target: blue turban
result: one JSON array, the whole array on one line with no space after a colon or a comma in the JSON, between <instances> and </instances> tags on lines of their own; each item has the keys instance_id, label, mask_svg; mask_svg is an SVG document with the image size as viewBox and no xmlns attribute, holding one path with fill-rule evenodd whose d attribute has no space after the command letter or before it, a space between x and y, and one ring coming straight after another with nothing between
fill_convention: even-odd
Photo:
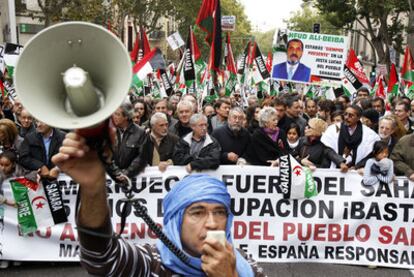
<instances>
[{"instance_id":1,"label":"blue turban","mask_svg":"<svg viewBox=\"0 0 414 277\"><path fill-rule=\"evenodd\" d=\"M172 242L181 249L183 249L181 241L181 228L185 209L192 204L196 202L203 202L218 203L225 206L229 215L227 220L226 231L227 240L231 243L231 229L233 221L233 215L230 209L230 196L224 183L216 178L203 174L189 175L175 184L171 190L165 197L163 201L164 214L163 223L163 230ZM201 259L188 255L191 267L185 264L165 246L159 239L157 243L157 248L160 253L162 263L171 270L184 276L206 276L201 267ZM235 251L236 257L236 268L239 276L243 277L253 276L253 270L249 264L236 249Z\"/></svg>"}]
</instances>

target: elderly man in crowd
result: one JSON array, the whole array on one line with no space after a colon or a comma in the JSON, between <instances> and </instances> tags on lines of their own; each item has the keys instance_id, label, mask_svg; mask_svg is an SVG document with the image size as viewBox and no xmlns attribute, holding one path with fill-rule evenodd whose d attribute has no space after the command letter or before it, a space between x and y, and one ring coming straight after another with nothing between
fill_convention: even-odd
<instances>
[{"instance_id":1,"label":"elderly man in crowd","mask_svg":"<svg viewBox=\"0 0 414 277\"><path fill-rule=\"evenodd\" d=\"M389 153L391 153L397 141L397 137L393 136L397 128L397 123L394 117L388 115L383 117L379 120L378 129L378 135L380 136L381 140L387 143L388 147Z\"/></svg>"},{"instance_id":2,"label":"elderly man in crowd","mask_svg":"<svg viewBox=\"0 0 414 277\"><path fill-rule=\"evenodd\" d=\"M216 138L220 145L222 149L221 154L221 164L235 164L238 162L239 158L243 156L250 142L250 135L248 130L243 127L243 122L245 118L245 115L242 109L237 107L230 110L227 124L214 130L212 136Z\"/></svg>"},{"instance_id":3,"label":"elderly man in crowd","mask_svg":"<svg viewBox=\"0 0 414 277\"><path fill-rule=\"evenodd\" d=\"M142 160L144 161L144 165L158 166L159 170L163 172L168 166L173 164L172 158L175 146L179 138L175 135L168 133L168 120L166 115L162 112L156 112L151 116L150 121L151 130L146 136L145 142L142 147Z\"/></svg>"},{"instance_id":4,"label":"elderly man in crowd","mask_svg":"<svg viewBox=\"0 0 414 277\"><path fill-rule=\"evenodd\" d=\"M192 131L192 130L189 123L190 119L194 112L194 110L192 102L185 100L181 100L177 105L177 110L178 122L175 124L169 127L169 131L177 136L181 138L183 137Z\"/></svg>"},{"instance_id":5,"label":"elderly man in crowd","mask_svg":"<svg viewBox=\"0 0 414 277\"><path fill-rule=\"evenodd\" d=\"M20 146L19 155L20 153L19 163L26 169L31 171L36 170L38 171L40 176L47 177L57 178L59 174L59 170L51 160L53 155L57 154L64 138L65 134L61 131L46 124L40 121L36 121L36 130L27 134Z\"/></svg>"},{"instance_id":6,"label":"elderly man in crowd","mask_svg":"<svg viewBox=\"0 0 414 277\"><path fill-rule=\"evenodd\" d=\"M220 145L215 138L211 137L207 132L208 125L206 116L202 114L195 114L191 116L190 123L192 130L192 132L180 139L175 148L173 156L173 161L175 165L185 165L188 172L192 172L194 170L198 170L215 169L219 167L220 163L220 159L221 149Z\"/></svg>"},{"instance_id":7,"label":"elderly man in crowd","mask_svg":"<svg viewBox=\"0 0 414 277\"><path fill-rule=\"evenodd\" d=\"M322 143L331 148L337 153L342 156L347 160L346 163L348 167L352 167L359 168L363 167L371 152L375 141L380 140L380 137L371 129L361 123L360 119L362 115L362 111L360 107L356 105L352 105L347 107L344 114L344 122L340 124L332 124L324 133L321 138ZM334 163L331 167L335 167Z\"/></svg>"},{"instance_id":8,"label":"elderly man in crowd","mask_svg":"<svg viewBox=\"0 0 414 277\"><path fill-rule=\"evenodd\" d=\"M19 114L18 119L20 124L17 125L18 131L19 131L19 135L23 138L27 135L26 134L30 132L35 130L35 125L33 121L33 117L31 115L26 109L22 109L21 113Z\"/></svg>"},{"instance_id":9,"label":"elderly man in crowd","mask_svg":"<svg viewBox=\"0 0 414 277\"><path fill-rule=\"evenodd\" d=\"M134 115L132 104L124 103L112 114L112 119L113 123L116 128L116 141L114 148L113 158L117 166L121 169L123 174L130 178L135 177L139 172L143 170L143 162L140 156L142 151L142 145L145 139L145 131L137 125L133 123L132 119Z\"/></svg>"}]
</instances>

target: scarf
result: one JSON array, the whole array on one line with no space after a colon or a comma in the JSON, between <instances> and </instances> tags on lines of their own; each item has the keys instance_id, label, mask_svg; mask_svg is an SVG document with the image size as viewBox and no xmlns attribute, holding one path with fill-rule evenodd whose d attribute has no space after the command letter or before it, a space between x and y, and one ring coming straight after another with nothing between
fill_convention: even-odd
<instances>
[{"instance_id":1,"label":"scarf","mask_svg":"<svg viewBox=\"0 0 414 277\"><path fill-rule=\"evenodd\" d=\"M355 163L357 155L357 149L360 144L362 141L363 134L362 133L362 123L358 121L356 129L352 135L353 136L350 135L348 130L348 126L344 124L341 124L341 125L338 142L338 154L343 155L345 147L346 147L350 150L352 150L352 162L351 166L355 165Z\"/></svg>"},{"instance_id":2,"label":"scarf","mask_svg":"<svg viewBox=\"0 0 414 277\"><path fill-rule=\"evenodd\" d=\"M226 230L227 241L231 243L231 229L233 222L233 215L230 209L230 196L224 183L219 180L204 174L194 174L186 177L177 183L166 196L163 201L164 215L163 221L164 231L171 241L181 249L183 249L181 241L181 228L185 209L192 204L196 202L206 202L223 204L226 208L229 215L227 221ZM160 254L163 265L178 274L185 276L206 276L201 267L201 259L188 254L190 263L195 269L185 264L168 249L159 239L157 242L157 248ZM248 277L253 276L253 270L249 264L236 249L235 251L236 259L236 269L240 277Z\"/></svg>"},{"instance_id":3,"label":"scarf","mask_svg":"<svg viewBox=\"0 0 414 277\"><path fill-rule=\"evenodd\" d=\"M273 140L271 141L277 142L279 133L279 128L276 129L276 130L268 128L263 128L263 131Z\"/></svg>"}]
</instances>

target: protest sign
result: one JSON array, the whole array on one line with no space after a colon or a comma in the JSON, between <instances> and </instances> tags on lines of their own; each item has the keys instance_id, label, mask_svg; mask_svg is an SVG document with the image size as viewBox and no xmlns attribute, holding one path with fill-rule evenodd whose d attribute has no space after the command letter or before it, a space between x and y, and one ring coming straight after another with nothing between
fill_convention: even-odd
<instances>
[{"instance_id":1,"label":"protest sign","mask_svg":"<svg viewBox=\"0 0 414 277\"><path fill-rule=\"evenodd\" d=\"M248 166L221 166L218 170L206 172L225 182L232 197L231 208L235 216L233 227L234 245L244 250L259 262L303 262L372 265L414 269L414 229L412 225L414 217L414 184L404 177L397 178L392 184L380 183L374 186L362 186L361 181L362 177L355 172L341 173L337 170L318 169L313 174L319 194L309 199L284 199L279 184L279 169L270 167ZM78 261L79 251L77 231L74 223L75 205L78 186L66 176L61 176L59 181L69 222L49 228L39 230L30 236L19 235L16 223L16 209L7 207L5 211L4 230L0 237L2 247L3 259L45 261ZM144 173L133 179L133 190L140 202L147 207L155 222L162 224L162 201L164 196L176 182L188 174L183 167L172 166L162 173L155 167L147 168ZM155 235L137 215L134 210L130 210L121 238L138 243L154 242ZM119 231L123 192L109 180L107 181L111 218L115 231ZM5 185L6 196L10 196L10 189ZM42 251L28 251L28 249L42 249Z\"/></svg>"},{"instance_id":2,"label":"protest sign","mask_svg":"<svg viewBox=\"0 0 414 277\"><path fill-rule=\"evenodd\" d=\"M343 70L347 54L347 37L334 35L299 32L288 30L286 37L287 38L286 47L280 47L281 41L275 42L278 46L274 55L273 63L272 76L274 79L288 81L303 83L311 83L320 85L327 84L335 85L340 83L343 76ZM287 49L284 55L277 52L282 49Z\"/></svg>"}]
</instances>

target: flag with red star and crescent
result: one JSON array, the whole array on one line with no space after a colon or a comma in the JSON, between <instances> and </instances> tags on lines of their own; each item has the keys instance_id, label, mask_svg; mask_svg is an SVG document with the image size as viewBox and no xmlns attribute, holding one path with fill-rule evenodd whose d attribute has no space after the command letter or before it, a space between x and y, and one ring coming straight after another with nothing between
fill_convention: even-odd
<instances>
[{"instance_id":1,"label":"flag with red star and crescent","mask_svg":"<svg viewBox=\"0 0 414 277\"><path fill-rule=\"evenodd\" d=\"M285 199L296 199L309 198L317 195L318 193L316 184L313 178L311 170L307 167L301 165L291 154L279 157L279 187L282 192Z\"/></svg>"},{"instance_id":2,"label":"flag with red star and crescent","mask_svg":"<svg viewBox=\"0 0 414 277\"><path fill-rule=\"evenodd\" d=\"M20 232L24 235L34 232L40 228L52 226L67 221L67 216L65 211L59 186L56 181L42 180L42 183L37 183L25 178L18 178L10 180L10 183L15 201L16 201L18 208L17 214Z\"/></svg>"}]
</instances>

